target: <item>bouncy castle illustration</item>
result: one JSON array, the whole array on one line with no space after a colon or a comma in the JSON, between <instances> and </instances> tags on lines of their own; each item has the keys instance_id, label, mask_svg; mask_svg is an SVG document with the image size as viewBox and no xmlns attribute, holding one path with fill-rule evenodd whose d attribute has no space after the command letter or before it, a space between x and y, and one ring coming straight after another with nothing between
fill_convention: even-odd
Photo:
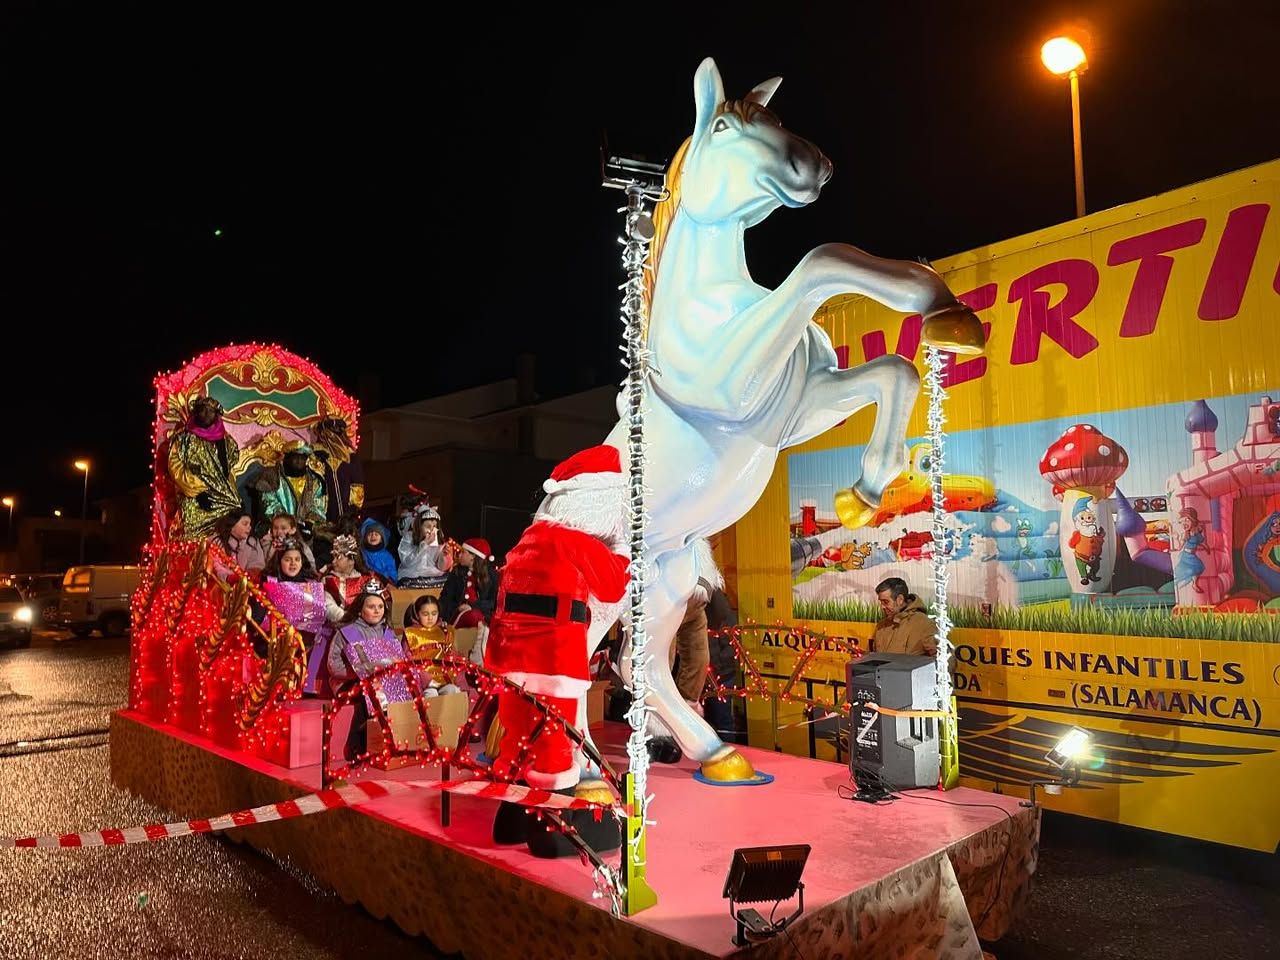
<instances>
[{"instance_id":1,"label":"bouncy castle illustration","mask_svg":"<svg viewBox=\"0 0 1280 960\"><path fill-rule=\"evenodd\" d=\"M1257 609L1280 595L1280 441L1280 405L1265 396L1248 408L1248 417L1241 440L1225 451L1218 451L1216 437L1219 419L1204 399L1195 403L1184 426L1191 439L1192 464L1168 478L1169 510L1174 518L1172 546L1177 556L1173 569L1178 607L1212 607L1246 612ZM1235 555L1238 550L1242 569L1250 583L1238 583Z\"/></svg>"}]
</instances>

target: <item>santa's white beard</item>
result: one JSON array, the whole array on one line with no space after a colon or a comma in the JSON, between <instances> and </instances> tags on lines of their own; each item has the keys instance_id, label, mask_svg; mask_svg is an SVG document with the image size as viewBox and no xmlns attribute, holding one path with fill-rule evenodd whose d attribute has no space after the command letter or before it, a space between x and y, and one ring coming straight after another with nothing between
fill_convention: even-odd
<instances>
[{"instance_id":1,"label":"santa's white beard","mask_svg":"<svg viewBox=\"0 0 1280 960\"><path fill-rule=\"evenodd\" d=\"M543 502L535 515L535 520L547 521L575 529L599 538L616 553L626 553L625 529L626 525L625 488L620 478L617 484L604 487L587 487L559 492L549 495Z\"/></svg>"}]
</instances>

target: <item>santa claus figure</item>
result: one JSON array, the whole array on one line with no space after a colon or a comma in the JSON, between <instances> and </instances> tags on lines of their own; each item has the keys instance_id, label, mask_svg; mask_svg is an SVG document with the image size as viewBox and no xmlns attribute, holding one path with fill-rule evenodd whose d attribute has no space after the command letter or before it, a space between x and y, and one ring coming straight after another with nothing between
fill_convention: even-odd
<instances>
[{"instance_id":1,"label":"santa claus figure","mask_svg":"<svg viewBox=\"0 0 1280 960\"><path fill-rule=\"evenodd\" d=\"M531 786L578 795L599 802L613 802L612 794L602 781L581 781L573 746L561 723L574 721L578 700L591 684L586 643L592 602L620 603L628 587L628 557L620 553L625 484L617 448L600 445L577 454L560 464L543 487L550 496L507 558L485 655L485 666L518 684L556 712L546 721L547 712L516 692L503 692L499 699L499 720L504 730L493 769L498 777L524 780ZM547 832L534 830L527 838L534 853L551 856L570 851L544 839ZM617 844L616 839L583 836L598 849ZM495 838L511 842L526 838L516 830L500 838L501 825L495 824ZM561 516L560 504L573 492L573 517Z\"/></svg>"}]
</instances>

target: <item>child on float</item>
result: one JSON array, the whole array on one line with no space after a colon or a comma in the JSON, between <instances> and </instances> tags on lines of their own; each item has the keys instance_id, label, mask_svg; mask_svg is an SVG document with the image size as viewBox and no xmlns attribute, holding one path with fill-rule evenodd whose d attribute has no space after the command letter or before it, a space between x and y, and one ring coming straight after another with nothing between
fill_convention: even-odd
<instances>
[{"instance_id":1,"label":"child on float","mask_svg":"<svg viewBox=\"0 0 1280 960\"><path fill-rule=\"evenodd\" d=\"M451 650L453 645L452 631L440 620L440 606L436 596L424 595L417 598L406 617L405 641L411 657L421 664L437 660L444 651ZM448 675L439 665L428 668L431 673L430 692L424 691L425 695L434 695L437 687L443 693L454 692L460 688L448 681Z\"/></svg>"},{"instance_id":2,"label":"child on float","mask_svg":"<svg viewBox=\"0 0 1280 960\"><path fill-rule=\"evenodd\" d=\"M469 658L476 664L483 664L484 646L487 640L488 626L496 607L498 592L498 575L492 566L494 559L489 542L483 538L472 538L465 541L457 553L455 565L450 572L440 595L440 610L442 621L454 628L476 628L477 636Z\"/></svg>"},{"instance_id":3,"label":"child on float","mask_svg":"<svg viewBox=\"0 0 1280 960\"><path fill-rule=\"evenodd\" d=\"M330 567L324 579L326 591L325 600L327 621L335 626L343 620L350 605L356 598L371 575L365 563L355 537L348 535L339 535L333 542Z\"/></svg>"},{"instance_id":4,"label":"child on float","mask_svg":"<svg viewBox=\"0 0 1280 960\"><path fill-rule=\"evenodd\" d=\"M445 540L440 527L440 515L436 508L423 504L401 517L400 526L398 586L418 589L441 586L452 565L452 556L445 546Z\"/></svg>"},{"instance_id":5,"label":"child on float","mask_svg":"<svg viewBox=\"0 0 1280 960\"><path fill-rule=\"evenodd\" d=\"M395 583L397 578L397 566L395 557L388 547L390 534L387 528L373 518L367 518L360 527L360 541L362 557L368 571L390 585Z\"/></svg>"},{"instance_id":6,"label":"child on float","mask_svg":"<svg viewBox=\"0 0 1280 960\"><path fill-rule=\"evenodd\" d=\"M304 545L295 538L285 538L267 562L262 588L266 597L283 618L298 631L308 652L313 648L316 634L325 624L324 590L319 578L304 552ZM253 606L256 619L269 632L265 609L255 602ZM255 638L256 647L261 638ZM265 650L260 650L260 655L265 655Z\"/></svg>"},{"instance_id":7,"label":"child on float","mask_svg":"<svg viewBox=\"0 0 1280 960\"><path fill-rule=\"evenodd\" d=\"M323 581L326 624L318 631L315 643L309 655L307 676L303 688L304 693L325 697L332 696L332 691L327 666L329 646L338 626L344 618L351 604L360 594L370 575L364 565L360 550L354 536L340 535L333 540L330 567Z\"/></svg>"},{"instance_id":8,"label":"child on float","mask_svg":"<svg viewBox=\"0 0 1280 960\"><path fill-rule=\"evenodd\" d=\"M216 521L213 542L246 573L254 579L259 579L266 565L266 557L262 542L252 534L253 519L249 513L241 511L231 513ZM226 581L230 571L215 559L215 571L221 580Z\"/></svg>"},{"instance_id":9,"label":"child on float","mask_svg":"<svg viewBox=\"0 0 1280 960\"><path fill-rule=\"evenodd\" d=\"M370 577L348 609L329 646L327 668L332 683L350 685L369 677L377 670L408 658L407 651L390 627L391 605L388 588L375 577ZM344 749L344 757L349 763L367 752L367 724L372 706L364 695L352 699L354 714ZM403 677L389 673L373 684L379 689L370 691L387 703L410 700L409 691Z\"/></svg>"},{"instance_id":10,"label":"child on float","mask_svg":"<svg viewBox=\"0 0 1280 960\"><path fill-rule=\"evenodd\" d=\"M279 512L270 519L267 538L264 544L266 560L269 564L272 557L280 551L285 540L290 539L295 541L300 547L304 556L314 571L316 567L315 558L309 546L299 532L296 518L289 514Z\"/></svg>"}]
</instances>

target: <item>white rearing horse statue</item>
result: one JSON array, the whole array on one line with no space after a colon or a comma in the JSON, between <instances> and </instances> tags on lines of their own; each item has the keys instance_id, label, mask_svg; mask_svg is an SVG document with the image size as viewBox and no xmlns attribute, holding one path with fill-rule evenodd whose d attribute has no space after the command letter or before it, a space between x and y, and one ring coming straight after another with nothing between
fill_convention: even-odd
<instances>
[{"instance_id":1,"label":"white rearing horse statue","mask_svg":"<svg viewBox=\"0 0 1280 960\"><path fill-rule=\"evenodd\" d=\"M816 200L833 167L817 147L784 129L766 105L782 80L768 80L739 101L726 101L717 65L708 57L694 76L695 125L666 174L670 197L653 212L657 232L649 260L656 272L650 299L649 336L653 370L644 399L649 523L646 541L653 568L646 594L651 653L650 700L686 755L700 762L703 777L721 782L753 781L754 770L741 753L726 744L679 694L667 665L669 650L699 576L720 583L705 537L731 526L753 506L769 481L780 451L821 434L871 403L878 408L857 481L835 497L839 517L849 527L866 524L887 485L905 469L905 433L921 383L914 365L892 354L851 369L841 369L827 334L810 320L825 301L838 294L861 293L898 311L923 314L923 344L961 353L982 353L985 338L975 314L957 300L935 271L916 263L879 259L846 244L825 244L808 253L776 291L753 283L745 261L744 232L781 206L800 207ZM593 609L588 649L593 651L624 608L618 604ZM627 427L621 421L605 440L626 455ZM585 731L585 707L580 703L578 720Z\"/></svg>"}]
</instances>

